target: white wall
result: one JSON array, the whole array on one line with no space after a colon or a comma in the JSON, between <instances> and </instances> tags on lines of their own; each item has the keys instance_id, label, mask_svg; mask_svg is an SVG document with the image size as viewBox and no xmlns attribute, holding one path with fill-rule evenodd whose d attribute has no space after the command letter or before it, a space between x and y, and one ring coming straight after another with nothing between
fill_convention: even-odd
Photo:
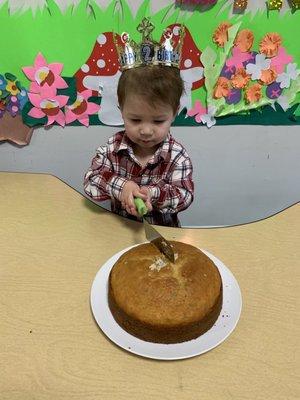
<instances>
[{"instance_id":1,"label":"white wall","mask_svg":"<svg viewBox=\"0 0 300 400\"><path fill-rule=\"evenodd\" d=\"M208 130L206 127L172 127L173 135L186 147L194 163L195 200L191 207L179 215L183 226L204 226L233 225L257 220L273 214L299 201L300 197L300 126L215 126ZM97 147L118 129L104 126L82 127L69 127L61 128L56 126L49 129L40 128L35 130L29 146L20 148L7 142L0 143L0 171L46 172L55 175L83 194L82 182L84 173L88 167Z\"/></svg>"}]
</instances>

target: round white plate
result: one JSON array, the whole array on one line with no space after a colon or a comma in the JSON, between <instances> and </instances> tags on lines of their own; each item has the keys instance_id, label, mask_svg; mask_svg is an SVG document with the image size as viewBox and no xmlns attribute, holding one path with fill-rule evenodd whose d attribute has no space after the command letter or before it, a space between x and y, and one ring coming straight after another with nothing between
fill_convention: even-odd
<instances>
[{"instance_id":1,"label":"round white plate","mask_svg":"<svg viewBox=\"0 0 300 400\"><path fill-rule=\"evenodd\" d=\"M114 264L123 253L136 246L131 246L119 252L109 259L98 271L93 282L91 290L91 306L94 317L101 330L107 335L109 339L122 348L138 355L154 359L167 360L174 360L188 358L199 355L212 349L218 345L226 339L234 329L240 317L242 302L241 294L239 286L236 280L228 268L218 259L206 251L202 250L215 264L218 268L223 282L223 304L219 317L211 329L204 334L197 338L189 341L173 344L160 344L144 341L133 336L120 327L115 320L112 315L108 305L108 281L110 272Z\"/></svg>"}]
</instances>

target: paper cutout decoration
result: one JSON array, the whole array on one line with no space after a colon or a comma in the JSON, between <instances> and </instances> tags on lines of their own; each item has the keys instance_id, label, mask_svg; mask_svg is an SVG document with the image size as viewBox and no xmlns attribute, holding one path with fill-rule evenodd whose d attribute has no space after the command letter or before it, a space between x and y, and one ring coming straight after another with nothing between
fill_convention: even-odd
<instances>
[{"instance_id":1,"label":"paper cutout decoration","mask_svg":"<svg viewBox=\"0 0 300 400\"><path fill-rule=\"evenodd\" d=\"M118 55L113 39L113 32L104 32L99 35L91 53L88 59L75 74L78 92L88 89L92 91L93 96L100 94L101 98L101 107L98 113L99 120L104 124L116 126L123 125L123 120L118 106L117 93L117 85L121 73L119 68ZM179 113L184 108L190 109L191 105L191 91L199 88L204 85L203 72L203 66L200 60L201 52L197 47L188 29L186 29L182 49L182 56L180 66L181 75L183 79L185 87L185 92L181 99ZM166 27L172 33L173 45L175 48L178 43L181 24L173 24ZM117 45L124 46L119 35L116 35ZM161 44L165 39L163 33L160 40Z\"/></svg>"},{"instance_id":2,"label":"paper cutout decoration","mask_svg":"<svg viewBox=\"0 0 300 400\"><path fill-rule=\"evenodd\" d=\"M292 57L286 54L280 35L273 33L266 34L259 43L259 52L251 50L255 38L247 31L243 30L238 33L239 23L231 27L227 27L228 38L226 42L219 39L216 33L221 31L216 30L213 37L213 41L220 44L220 52L219 57L210 47L204 50L201 59L205 67L204 72L206 79L205 83L207 90L207 104L216 107L216 117L234 113L243 112L268 104L272 105L275 101L286 109L287 103L291 104L300 88L300 72L297 68L297 64L290 63ZM215 60L220 60L218 65Z\"/></svg>"},{"instance_id":3,"label":"paper cutout decoration","mask_svg":"<svg viewBox=\"0 0 300 400\"><path fill-rule=\"evenodd\" d=\"M234 0L233 9L234 12L242 12L246 10L248 3L248 1L246 0Z\"/></svg>"},{"instance_id":4,"label":"paper cutout decoration","mask_svg":"<svg viewBox=\"0 0 300 400\"><path fill-rule=\"evenodd\" d=\"M98 113L99 120L103 123L109 125L123 125L122 117L118 107L117 92L117 85L121 73L119 69L118 55L113 38L113 32L104 32L99 35L91 53L88 59L75 74L78 92L88 89L92 91L92 95L95 96L101 95L101 107ZM116 35L117 43L122 47L122 43L119 35Z\"/></svg>"},{"instance_id":5,"label":"paper cutout decoration","mask_svg":"<svg viewBox=\"0 0 300 400\"><path fill-rule=\"evenodd\" d=\"M282 0L269 0L267 4L268 4L268 9L271 10L280 10L282 7Z\"/></svg>"},{"instance_id":6,"label":"paper cutout decoration","mask_svg":"<svg viewBox=\"0 0 300 400\"><path fill-rule=\"evenodd\" d=\"M75 102L69 105L65 105L65 118L66 124L68 124L76 120L78 120L82 124L89 127L89 115L94 114L100 110L100 106L94 103L88 101L92 94L92 90L85 90L77 94L77 97Z\"/></svg>"},{"instance_id":7,"label":"paper cutout decoration","mask_svg":"<svg viewBox=\"0 0 300 400\"><path fill-rule=\"evenodd\" d=\"M180 70L181 76L184 82L184 93L181 98L180 103L180 107L178 113L180 113L184 108L189 109L191 108L191 91L199 88L204 85L204 79L203 72L204 70L203 65L200 59L201 52L196 45L188 29L185 26L185 33L182 46L181 53ZM180 35L181 24L172 24L167 27L173 34L173 46L177 47ZM160 39L160 44L164 39L163 34Z\"/></svg>"},{"instance_id":8,"label":"paper cutout decoration","mask_svg":"<svg viewBox=\"0 0 300 400\"><path fill-rule=\"evenodd\" d=\"M21 146L30 144L30 142L33 131L33 127L29 127L24 124L20 115L17 115L13 117L8 113L6 112L0 120L0 141L9 141Z\"/></svg>"},{"instance_id":9,"label":"paper cutout decoration","mask_svg":"<svg viewBox=\"0 0 300 400\"><path fill-rule=\"evenodd\" d=\"M69 98L68 96L61 95L57 95L56 88L48 86L46 83L44 86L40 88L40 93L28 93L29 99L33 107L28 113L28 115L34 118L38 119L46 117L47 119L46 125L50 125L55 122L62 126L66 125L65 124L65 116L61 108L65 106Z\"/></svg>"},{"instance_id":10,"label":"paper cutout decoration","mask_svg":"<svg viewBox=\"0 0 300 400\"><path fill-rule=\"evenodd\" d=\"M176 3L180 5L182 4L191 5L211 6L217 3L217 0L177 0Z\"/></svg>"},{"instance_id":11,"label":"paper cutout decoration","mask_svg":"<svg viewBox=\"0 0 300 400\"><path fill-rule=\"evenodd\" d=\"M68 88L68 84L60 75L63 69L63 64L59 63L54 63L48 64L46 60L40 52L35 59L33 67L22 67L23 71L28 78L32 81L28 95L29 101L33 106L28 112L28 116L38 120L45 119L45 124L50 125L56 123L63 126L76 120L85 126L89 126L89 116L99 111L100 105L87 101L92 94L92 90L86 90L81 93L77 93L75 101L67 105L70 96L58 94L58 90Z\"/></svg>"},{"instance_id":12,"label":"paper cutout decoration","mask_svg":"<svg viewBox=\"0 0 300 400\"><path fill-rule=\"evenodd\" d=\"M63 64L59 63L52 63L48 64L46 60L40 52L36 57L34 61L34 66L24 67L22 69L28 79L32 82L28 90L33 93L40 93L40 88L46 85L58 89L67 88L68 85L60 75L63 68Z\"/></svg>"},{"instance_id":13,"label":"paper cutout decoration","mask_svg":"<svg viewBox=\"0 0 300 400\"><path fill-rule=\"evenodd\" d=\"M23 67L22 69L24 73L32 82L28 94L29 100L33 106L28 113L29 116L37 119L46 118L46 125L50 125L55 122L62 126L65 126L65 116L61 109L61 108L65 106L69 98L68 96L62 95L57 95L57 89L67 88L68 86L64 79L60 75L64 65L60 63L54 63L48 64L46 60L40 52L34 60L34 66Z\"/></svg>"},{"instance_id":14,"label":"paper cutout decoration","mask_svg":"<svg viewBox=\"0 0 300 400\"><path fill-rule=\"evenodd\" d=\"M300 9L300 0L291 0L291 4L292 10L293 12Z\"/></svg>"},{"instance_id":15,"label":"paper cutout decoration","mask_svg":"<svg viewBox=\"0 0 300 400\"><path fill-rule=\"evenodd\" d=\"M7 140L15 143L19 145L25 145L29 143L32 135L32 129L23 124L21 116L21 112L28 99L26 89L22 87L16 76L10 73L5 73L4 75L0 75L0 141L4 141Z\"/></svg>"}]
</instances>

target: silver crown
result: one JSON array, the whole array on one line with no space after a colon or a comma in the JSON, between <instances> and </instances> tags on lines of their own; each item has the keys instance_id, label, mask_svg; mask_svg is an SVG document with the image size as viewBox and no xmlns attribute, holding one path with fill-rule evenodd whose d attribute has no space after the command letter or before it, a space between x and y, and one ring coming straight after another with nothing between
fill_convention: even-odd
<instances>
[{"instance_id":1,"label":"silver crown","mask_svg":"<svg viewBox=\"0 0 300 400\"><path fill-rule=\"evenodd\" d=\"M124 46L118 45L116 37L114 34L114 40L117 50L119 58L119 63L122 70L138 67L142 65L154 65L173 66L179 68L181 57L181 52L185 31L183 26L180 30L179 39L178 43L175 48L172 40L173 32L169 29L164 30L163 37L164 35L164 40L161 44L152 39L151 34L154 29L154 26L148 18L144 18L137 28L138 32L142 34L142 39L140 44L138 44L132 40L127 32L123 32L121 35L121 41Z\"/></svg>"}]
</instances>

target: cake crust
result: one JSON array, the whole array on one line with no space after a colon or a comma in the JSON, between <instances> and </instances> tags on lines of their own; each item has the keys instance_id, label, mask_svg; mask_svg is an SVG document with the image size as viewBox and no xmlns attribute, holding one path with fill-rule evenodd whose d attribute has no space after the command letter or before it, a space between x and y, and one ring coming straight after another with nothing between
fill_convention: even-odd
<instances>
[{"instance_id":1,"label":"cake crust","mask_svg":"<svg viewBox=\"0 0 300 400\"><path fill-rule=\"evenodd\" d=\"M112 313L117 323L127 331L137 337L147 341L162 343L176 343L194 339L210 329L218 317L222 306L222 281L218 270L214 263L202 252L193 246L179 242L171 241L177 258L174 264L170 262L150 243L143 244L133 248L123 254L112 268L109 279L108 301Z\"/></svg>"}]
</instances>

